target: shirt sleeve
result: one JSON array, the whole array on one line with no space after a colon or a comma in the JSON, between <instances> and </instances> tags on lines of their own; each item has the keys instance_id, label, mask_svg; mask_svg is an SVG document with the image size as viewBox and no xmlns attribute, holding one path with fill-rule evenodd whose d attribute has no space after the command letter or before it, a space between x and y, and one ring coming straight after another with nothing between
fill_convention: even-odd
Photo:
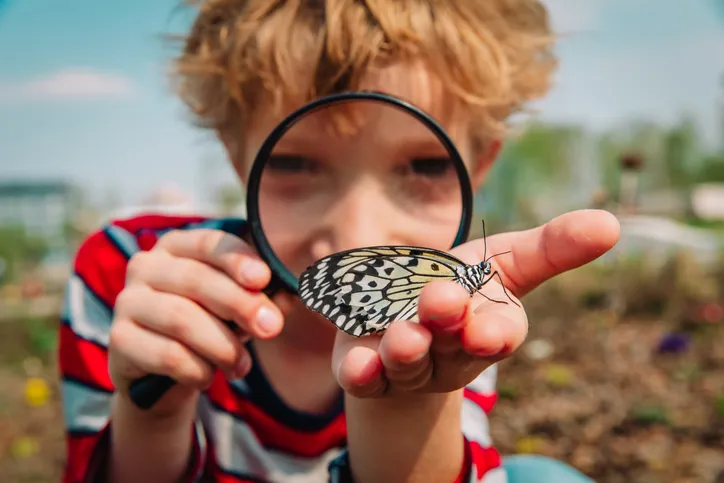
<instances>
[{"instance_id":1,"label":"shirt sleeve","mask_svg":"<svg viewBox=\"0 0 724 483\"><path fill-rule=\"evenodd\" d=\"M63 419L66 438L66 463L63 474L63 483L75 483L101 481L112 429L109 415L114 388L108 372L108 342L115 298L124 286L126 265L131 255L139 249L133 235L117 226L110 225L86 238L77 252L66 288L59 332L59 364L63 409ZM203 472L206 448L203 429L198 423L191 428L194 433L194 451L186 482L199 480Z\"/></svg>"}]
</instances>

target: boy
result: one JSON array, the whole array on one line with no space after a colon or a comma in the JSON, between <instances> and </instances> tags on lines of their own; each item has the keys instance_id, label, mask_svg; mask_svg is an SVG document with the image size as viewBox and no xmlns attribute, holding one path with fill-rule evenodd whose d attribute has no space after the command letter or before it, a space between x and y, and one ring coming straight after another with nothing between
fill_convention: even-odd
<instances>
[{"instance_id":1,"label":"boy","mask_svg":"<svg viewBox=\"0 0 724 483\"><path fill-rule=\"evenodd\" d=\"M68 444L65 481L158 482L199 481L242 482L431 482L506 481L506 473L487 432L487 415L494 402L495 363L510 355L524 340L528 325L524 311L512 304L476 306L464 290L449 283L434 283L424 289L419 306L420 324L398 321L381 337L351 338L301 306L298 300L282 296L269 300L260 291L269 281L270 271L241 239L243 221L156 216L116 220L86 240L77 254L61 331L60 354ZM469 163L474 188L480 187L500 148L505 119L527 101L545 94L554 64L546 13L538 0L407 0L358 2L350 0L210 0L199 2L200 12L177 64L180 93L202 124L215 130L243 183L257 148L277 121L307 100L336 90L379 89L412 102L441 119ZM509 292L520 298L545 280L599 257L614 245L619 234L616 219L602 211L567 213L538 229L489 237L488 252L513 251L496 261ZM361 210L345 215L345 227L333 224L296 259L301 267L330 252L357 246L395 242L393 227ZM139 410L127 396L129 382L148 373L167 374L179 382L150 411ZM476 239L452 252L469 263L482 259L482 241ZM561 473L544 475L545 463L524 481L564 481ZM404 233L406 242L424 244L424 233ZM233 334L220 320L234 320L244 335ZM325 132L313 140L321 146L332 134Z\"/></svg>"}]
</instances>

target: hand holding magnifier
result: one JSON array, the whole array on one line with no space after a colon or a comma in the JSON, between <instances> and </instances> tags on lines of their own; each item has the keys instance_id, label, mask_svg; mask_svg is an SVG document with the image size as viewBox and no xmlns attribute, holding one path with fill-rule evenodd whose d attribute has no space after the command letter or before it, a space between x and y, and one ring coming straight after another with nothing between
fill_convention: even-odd
<instances>
[{"instance_id":1,"label":"hand holding magnifier","mask_svg":"<svg viewBox=\"0 0 724 483\"><path fill-rule=\"evenodd\" d=\"M494 277L487 260L476 266L466 266L443 252L466 241L472 213L472 196L467 169L452 141L438 123L420 109L393 97L373 92L353 92L324 97L299 109L280 123L261 146L249 173L247 191L248 223L253 244L275 275L266 293L281 289L297 295L302 275L301 299L308 307L325 315L343 330L357 336L384 330L393 319L414 318L417 296L426 282L439 277L458 281L474 293ZM167 377L150 375L135 381L130 390L132 399L141 407L151 407L175 381ZM412 248L376 249L373 255L353 251L379 245ZM307 310L290 315L302 319L311 315Z\"/></svg>"}]
</instances>

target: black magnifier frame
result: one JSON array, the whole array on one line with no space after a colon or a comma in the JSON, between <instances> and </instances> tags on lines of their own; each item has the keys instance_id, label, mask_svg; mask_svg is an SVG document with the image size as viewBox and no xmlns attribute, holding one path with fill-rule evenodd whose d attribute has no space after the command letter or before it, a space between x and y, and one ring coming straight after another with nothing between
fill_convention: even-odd
<instances>
[{"instance_id":1,"label":"black magnifier frame","mask_svg":"<svg viewBox=\"0 0 724 483\"><path fill-rule=\"evenodd\" d=\"M416 118L433 132L448 152L457 174L461 189L462 209L460 224L451 248L465 242L469 234L472 215L472 190L467 169L455 145L443 128L428 114L412 104L390 95L374 91L349 91L333 94L319 98L303 106L282 120L268 136L258 151L250 171L247 193L247 232L256 250L272 271L272 279L269 285L263 290L269 297L278 290L285 290L298 296L298 278L278 259L263 230L259 210L259 191L262 174L267 161L280 138L295 124L309 114L330 105L359 100L379 102L399 108ZM129 388L130 399L140 408L147 409L151 407L176 383L171 377L154 374L148 374L132 382Z\"/></svg>"},{"instance_id":2,"label":"black magnifier frame","mask_svg":"<svg viewBox=\"0 0 724 483\"><path fill-rule=\"evenodd\" d=\"M455 238L450 248L457 246L466 241L468 237L472 218L472 191L468 171L454 143L442 126L427 113L416 106L392 95L376 91L348 91L324 96L304 105L282 120L268 136L258 151L250 171L247 189L247 222L251 237L256 250L272 271L272 280L264 292L270 296L280 288L298 296L298 279L276 255L264 232L259 211L259 192L262 175L268 159L270 158L274 148L284 134L307 115L332 105L353 101L372 101L390 105L408 113L432 131L448 152L457 174L461 189L462 209L460 224Z\"/></svg>"}]
</instances>

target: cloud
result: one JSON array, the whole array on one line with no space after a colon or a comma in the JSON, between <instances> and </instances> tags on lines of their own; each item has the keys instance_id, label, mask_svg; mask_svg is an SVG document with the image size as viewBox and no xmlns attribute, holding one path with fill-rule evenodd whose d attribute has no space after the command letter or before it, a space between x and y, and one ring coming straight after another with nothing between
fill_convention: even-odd
<instances>
[{"instance_id":1,"label":"cloud","mask_svg":"<svg viewBox=\"0 0 724 483\"><path fill-rule=\"evenodd\" d=\"M128 97L134 93L134 86L130 79L122 76L103 72L84 67L63 69L38 78L22 81L8 82L0 79L0 102L37 101Z\"/></svg>"}]
</instances>

